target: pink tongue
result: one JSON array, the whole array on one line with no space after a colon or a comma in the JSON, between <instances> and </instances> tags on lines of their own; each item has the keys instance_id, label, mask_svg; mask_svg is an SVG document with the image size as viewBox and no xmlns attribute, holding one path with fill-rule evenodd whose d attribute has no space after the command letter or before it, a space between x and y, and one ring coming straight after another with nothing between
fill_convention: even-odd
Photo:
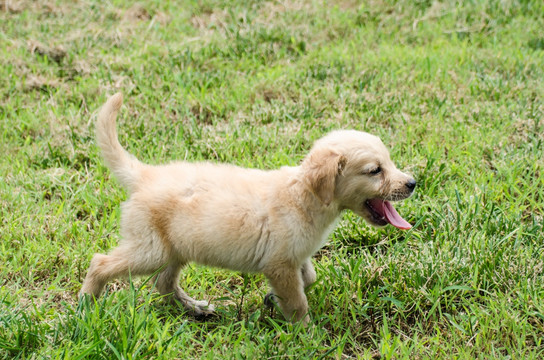
<instances>
[{"instance_id":1,"label":"pink tongue","mask_svg":"<svg viewBox=\"0 0 544 360\"><path fill-rule=\"evenodd\" d=\"M378 199L373 199L368 201L374 210L375 210L382 216L392 225L400 229L409 229L413 226L401 217L395 209L390 202L384 200Z\"/></svg>"}]
</instances>

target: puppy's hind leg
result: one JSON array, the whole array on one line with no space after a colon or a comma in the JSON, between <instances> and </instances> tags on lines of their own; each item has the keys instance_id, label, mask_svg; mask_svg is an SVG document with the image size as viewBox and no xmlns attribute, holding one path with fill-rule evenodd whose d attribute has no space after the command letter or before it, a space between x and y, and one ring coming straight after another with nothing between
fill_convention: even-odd
<instances>
[{"instance_id":1,"label":"puppy's hind leg","mask_svg":"<svg viewBox=\"0 0 544 360\"><path fill-rule=\"evenodd\" d=\"M214 306L205 301L195 300L184 292L179 285L179 274L180 270L185 264L178 262L172 261L157 275L156 282L157 288L161 294L169 296L171 301L175 302L179 302L191 313L195 316L204 316L214 314Z\"/></svg>"},{"instance_id":2,"label":"puppy's hind leg","mask_svg":"<svg viewBox=\"0 0 544 360\"><path fill-rule=\"evenodd\" d=\"M301 270L301 274L304 288L306 288L312 284L316 281L316 273L313 265L311 261L311 259L307 259L305 263L302 265Z\"/></svg>"},{"instance_id":3,"label":"puppy's hind leg","mask_svg":"<svg viewBox=\"0 0 544 360\"><path fill-rule=\"evenodd\" d=\"M165 262L160 252L150 252L134 243L134 246L127 245L116 247L109 255L99 254L95 254L92 260L85 279L83 283L80 295L87 294L99 297L106 283L116 278L126 277L130 274L136 276L150 274L160 268Z\"/></svg>"},{"instance_id":4,"label":"puppy's hind leg","mask_svg":"<svg viewBox=\"0 0 544 360\"><path fill-rule=\"evenodd\" d=\"M98 298L107 282L117 277L125 275L128 271L128 262L126 258L113 255L95 254L92 259L80 292L80 295L88 294Z\"/></svg>"}]
</instances>

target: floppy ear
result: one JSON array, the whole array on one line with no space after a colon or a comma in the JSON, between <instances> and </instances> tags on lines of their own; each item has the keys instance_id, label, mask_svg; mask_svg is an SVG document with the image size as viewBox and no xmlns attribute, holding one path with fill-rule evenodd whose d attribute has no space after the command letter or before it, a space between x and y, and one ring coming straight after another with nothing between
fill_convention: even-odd
<instances>
[{"instance_id":1,"label":"floppy ear","mask_svg":"<svg viewBox=\"0 0 544 360\"><path fill-rule=\"evenodd\" d=\"M341 174L347 160L344 156L328 148L312 149L303 162L302 167L304 171L305 178L314 194L327 206L331 203L334 196L337 175Z\"/></svg>"}]
</instances>

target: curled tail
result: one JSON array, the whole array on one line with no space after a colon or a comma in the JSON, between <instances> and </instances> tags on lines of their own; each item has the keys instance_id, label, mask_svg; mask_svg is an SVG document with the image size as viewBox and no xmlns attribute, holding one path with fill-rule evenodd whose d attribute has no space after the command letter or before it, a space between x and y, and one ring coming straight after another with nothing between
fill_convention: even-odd
<instances>
[{"instance_id":1,"label":"curled tail","mask_svg":"<svg viewBox=\"0 0 544 360\"><path fill-rule=\"evenodd\" d=\"M133 189L139 177L141 169L143 164L125 150L118 141L118 137L116 129L116 118L123 101L122 93L117 93L109 98L105 104L100 110L96 126L96 136L97 142L102 151L102 154L108 167L118 179L122 185L129 189L129 191Z\"/></svg>"}]
</instances>

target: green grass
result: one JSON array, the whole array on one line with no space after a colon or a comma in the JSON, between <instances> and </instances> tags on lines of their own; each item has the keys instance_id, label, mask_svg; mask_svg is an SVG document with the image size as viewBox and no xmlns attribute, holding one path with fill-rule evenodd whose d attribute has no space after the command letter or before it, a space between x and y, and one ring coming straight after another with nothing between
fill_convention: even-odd
<instances>
[{"instance_id":1,"label":"green grass","mask_svg":"<svg viewBox=\"0 0 544 360\"><path fill-rule=\"evenodd\" d=\"M3 1L0 7L0 359L61 359L374 358L510 358L544 358L544 160L544 3L538 0L506 1L341 1L148 1L135 5L128 1ZM143 161L155 163L178 159L219 161L264 169L297 164L315 140L331 129L352 128L377 134L387 144L398 166L414 174L419 185L414 196L396 207L415 227L409 231L371 228L351 213L347 213L327 244L314 258L319 280L307 291L313 320L308 328L284 322L279 314L261 304L268 287L262 275L236 273L192 265L184 270L182 280L192 297L212 300L219 309L218 316L202 322L163 302L148 279L115 282L97 303L77 303L77 293L93 252L106 252L118 242L119 205L127 196L101 161L93 136L97 108L115 91L123 91L126 100L119 122L120 141Z\"/></svg>"}]
</instances>

